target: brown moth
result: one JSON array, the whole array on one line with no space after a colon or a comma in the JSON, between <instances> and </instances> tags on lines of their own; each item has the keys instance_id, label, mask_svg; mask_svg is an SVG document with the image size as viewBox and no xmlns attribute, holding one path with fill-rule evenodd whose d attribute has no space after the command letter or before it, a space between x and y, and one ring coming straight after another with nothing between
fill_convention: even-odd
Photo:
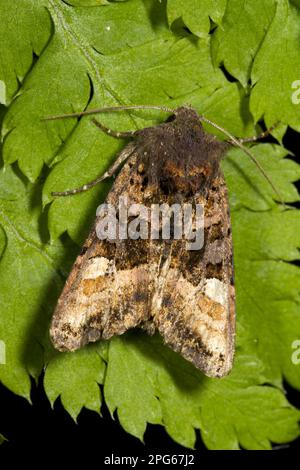
<instances>
[{"instance_id":1,"label":"brown moth","mask_svg":"<svg viewBox=\"0 0 300 470\"><path fill-rule=\"evenodd\" d=\"M122 163L123 165L105 201L117 208L120 197L125 197L129 204L143 204L150 208L154 204L201 204L204 208L204 242L202 248L196 251L187 251L187 242L183 239L166 241L161 239L121 239L117 234L113 240L100 240L97 235L97 229L103 216L98 215L87 239L69 275L53 316L50 333L54 346L61 351L73 351L91 342L122 334L131 328L139 327L151 334L158 331L167 345L191 362L208 376L221 377L230 372L233 362L235 334L235 293L233 279L233 262L230 218L226 185L220 167L220 162L228 146L228 142L221 142L204 130L200 121L210 122L190 107L182 107L173 111L170 119L161 125L127 133L115 133L94 120L102 130L117 137L129 137L133 140L124 148L112 168L100 178L78 189L52 193L56 196L65 196L86 190L105 178L113 175ZM242 142L223 130L233 145L242 146ZM253 158L252 153L244 149Z\"/></svg>"}]
</instances>

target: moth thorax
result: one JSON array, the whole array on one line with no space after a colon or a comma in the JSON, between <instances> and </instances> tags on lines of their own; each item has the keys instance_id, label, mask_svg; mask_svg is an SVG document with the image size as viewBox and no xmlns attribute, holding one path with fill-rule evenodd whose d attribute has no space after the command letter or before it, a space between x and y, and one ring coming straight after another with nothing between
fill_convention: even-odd
<instances>
[{"instance_id":1,"label":"moth thorax","mask_svg":"<svg viewBox=\"0 0 300 470\"><path fill-rule=\"evenodd\" d=\"M200 191L202 187L206 187L210 182L214 172L211 165L201 166L192 163L188 165L178 165L178 163L168 159L165 163L159 176L159 184L162 191L166 193L173 192L177 192L185 194L193 194Z\"/></svg>"}]
</instances>

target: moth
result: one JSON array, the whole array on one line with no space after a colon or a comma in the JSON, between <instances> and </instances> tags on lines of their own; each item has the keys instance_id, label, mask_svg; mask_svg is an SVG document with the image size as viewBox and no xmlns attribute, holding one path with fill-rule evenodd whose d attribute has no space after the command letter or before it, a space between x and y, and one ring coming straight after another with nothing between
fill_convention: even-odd
<instances>
[{"instance_id":1,"label":"moth","mask_svg":"<svg viewBox=\"0 0 300 470\"><path fill-rule=\"evenodd\" d=\"M233 260L231 227L226 184L220 168L220 162L230 144L242 147L251 158L256 159L243 144L265 136L270 130L257 137L246 139L238 139L188 106L180 107L174 110L153 106L171 114L167 121L159 125L131 132L121 133L110 130L94 119L94 123L103 131L113 136L131 140L119 155L112 167L102 176L78 189L51 193L55 196L67 196L87 190L104 179L112 176L121 168L105 201L116 208L121 197L125 197L130 204L143 204L150 208L153 204L201 204L204 208L204 241L200 250L187 251L187 242L183 239L121 239L117 233L113 240L98 239L97 230L102 217L98 215L80 254L76 260L59 299L53 316L50 333L53 344L59 351L75 351L88 343L122 334L134 327L142 328L150 334L159 333L167 345L210 377L221 377L229 373L233 364L235 336L235 293L233 275ZM203 120L224 131L229 140L221 141L205 131L202 125ZM127 106L119 109L146 108L142 106ZM95 111L115 111L114 107ZM69 115L78 116L96 112L89 112ZM51 119L60 118L52 115Z\"/></svg>"}]
</instances>

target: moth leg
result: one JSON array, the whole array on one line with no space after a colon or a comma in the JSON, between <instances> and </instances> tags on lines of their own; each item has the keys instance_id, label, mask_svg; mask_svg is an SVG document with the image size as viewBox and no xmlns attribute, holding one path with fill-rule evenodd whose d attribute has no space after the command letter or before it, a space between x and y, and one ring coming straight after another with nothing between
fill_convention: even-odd
<instances>
[{"instance_id":1,"label":"moth leg","mask_svg":"<svg viewBox=\"0 0 300 470\"><path fill-rule=\"evenodd\" d=\"M60 192L51 192L51 196L68 196L73 195L84 192L90 189L98 184L104 180L114 175L124 161L134 152L135 148L134 144L129 144L120 154L116 160L106 172L101 176L87 183L80 187Z\"/></svg>"},{"instance_id":2,"label":"moth leg","mask_svg":"<svg viewBox=\"0 0 300 470\"><path fill-rule=\"evenodd\" d=\"M278 125L280 123L278 122L276 123L265 131L264 131L261 133L259 135L246 138L239 138L238 141L242 144L247 143L254 142L258 140L266 138ZM229 142L228 140L227 142Z\"/></svg>"},{"instance_id":3,"label":"moth leg","mask_svg":"<svg viewBox=\"0 0 300 470\"><path fill-rule=\"evenodd\" d=\"M134 137L136 131L131 131L121 132L115 131L109 128L108 128L101 123L95 119L92 119L92 122L105 133L116 138L129 138Z\"/></svg>"}]
</instances>

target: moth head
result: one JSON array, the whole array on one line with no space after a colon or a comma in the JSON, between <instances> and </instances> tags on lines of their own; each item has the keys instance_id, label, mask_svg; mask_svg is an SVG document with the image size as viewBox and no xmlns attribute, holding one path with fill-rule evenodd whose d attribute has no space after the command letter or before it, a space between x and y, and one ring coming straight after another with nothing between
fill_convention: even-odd
<instances>
[{"instance_id":1,"label":"moth head","mask_svg":"<svg viewBox=\"0 0 300 470\"><path fill-rule=\"evenodd\" d=\"M183 125L188 124L192 126L195 125L200 125L201 129L203 127L202 126L199 119L199 116L196 110L189 106L184 106L177 108L174 112L173 118L179 125Z\"/></svg>"},{"instance_id":2,"label":"moth head","mask_svg":"<svg viewBox=\"0 0 300 470\"><path fill-rule=\"evenodd\" d=\"M171 189L186 194L193 194L204 189L217 174L219 170L220 161L225 152L225 145L203 129L198 113L192 108L184 106L176 109L174 113L174 117L170 124L173 124L174 138L171 148L170 153L164 161L161 173L161 179L167 182Z\"/></svg>"},{"instance_id":3,"label":"moth head","mask_svg":"<svg viewBox=\"0 0 300 470\"><path fill-rule=\"evenodd\" d=\"M193 194L200 191L215 177L219 169L219 163L224 152L222 143L204 130L197 113L194 109L185 106L176 109L171 117L164 123L159 126L143 129L138 135L143 146L141 156L149 184L158 185L165 194L176 192L183 194Z\"/></svg>"}]
</instances>

